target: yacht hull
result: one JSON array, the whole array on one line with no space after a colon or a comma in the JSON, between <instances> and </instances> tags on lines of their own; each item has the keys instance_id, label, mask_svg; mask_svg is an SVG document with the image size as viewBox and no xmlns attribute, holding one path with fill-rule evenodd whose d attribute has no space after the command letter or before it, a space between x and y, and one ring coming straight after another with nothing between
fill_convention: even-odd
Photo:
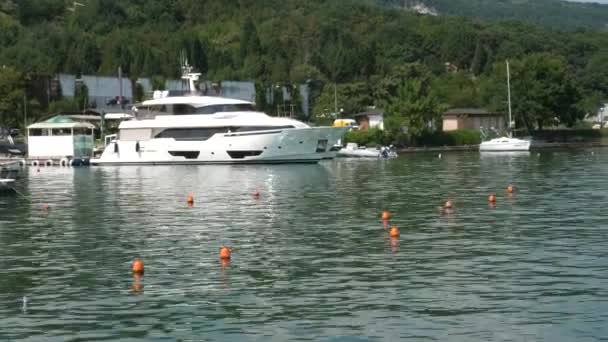
<instances>
[{"instance_id":1,"label":"yacht hull","mask_svg":"<svg viewBox=\"0 0 608 342\"><path fill-rule=\"evenodd\" d=\"M100 158L91 160L92 165L148 164L152 165L181 164L223 164L316 163L320 160L334 157L336 153L330 150L334 142L341 138L346 131L346 128L319 127L315 128L298 128L290 129L216 134L207 140L201 141L182 141L169 138L161 138L144 141L115 141L106 147Z\"/></svg>"}]
</instances>

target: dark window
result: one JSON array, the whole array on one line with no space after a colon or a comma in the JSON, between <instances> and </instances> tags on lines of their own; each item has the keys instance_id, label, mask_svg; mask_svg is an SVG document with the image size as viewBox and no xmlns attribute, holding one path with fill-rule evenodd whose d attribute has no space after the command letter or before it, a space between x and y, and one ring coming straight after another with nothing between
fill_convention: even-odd
<instances>
[{"instance_id":1,"label":"dark window","mask_svg":"<svg viewBox=\"0 0 608 342\"><path fill-rule=\"evenodd\" d=\"M328 140L324 140L326 139L322 140L318 140L318 144L316 150L317 153L322 153L326 152L328 143Z\"/></svg>"},{"instance_id":2,"label":"dark window","mask_svg":"<svg viewBox=\"0 0 608 342\"><path fill-rule=\"evenodd\" d=\"M184 115L195 114L196 112L196 108L190 105L184 104L174 104L172 110L173 114L176 115Z\"/></svg>"},{"instance_id":3,"label":"dark window","mask_svg":"<svg viewBox=\"0 0 608 342\"><path fill-rule=\"evenodd\" d=\"M254 105L250 104L220 104L218 105L213 105L196 108L196 114L212 114L220 112L232 112L251 111L255 111Z\"/></svg>"},{"instance_id":4,"label":"dark window","mask_svg":"<svg viewBox=\"0 0 608 342\"><path fill-rule=\"evenodd\" d=\"M55 136L69 136L73 133L71 133L71 129L67 128L53 128L52 131L52 135Z\"/></svg>"},{"instance_id":5,"label":"dark window","mask_svg":"<svg viewBox=\"0 0 608 342\"><path fill-rule=\"evenodd\" d=\"M294 128L294 126L243 126L241 127L233 127L230 132L244 132L253 131L272 130L283 129Z\"/></svg>"},{"instance_id":6,"label":"dark window","mask_svg":"<svg viewBox=\"0 0 608 342\"><path fill-rule=\"evenodd\" d=\"M167 106L165 105L155 105L147 108L148 111L153 112L168 113Z\"/></svg>"},{"instance_id":7,"label":"dark window","mask_svg":"<svg viewBox=\"0 0 608 342\"><path fill-rule=\"evenodd\" d=\"M91 135L93 134L91 129L81 127L79 128L74 128L74 135Z\"/></svg>"},{"instance_id":8,"label":"dark window","mask_svg":"<svg viewBox=\"0 0 608 342\"><path fill-rule=\"evenodd\" d=\"M206 140L218 133L233 133L250 132L270 130L278 130L290 128L295 128L292 126L245 126L241 127L219 127L197 128L177 128L167 129L157 134L154 138L173 138L176 140L186 140L199 141Z\"/></svg>"},{"instance_id":9,"label":"dark window","mask_svg":"<svg viewBox=\"0 0 608 342\"><path fill-rule=\"evenodd\" d=\"M181 128L167 129L157 134L154 138L173 138L176 140L183 140L200 141L207 140L215 134L220 133L224 133L228 132L228 127L215 127L213 128Z\"/></svg>"},{"instance_id":10,"label":"dark window","mask_svg":"<svg viewBox=\"0 0 608 342\"><path fill-rule=\"evenodd\" d=\"M170 154L173 156L179 156L184 157L187 159L197 159L200 153L199 151L169 151L169 155Z\"/></svg>"},{"instance_id":11,"label":"dark window","mask_svg":"<svg viewBox=\"0 0 608 342\"><path fill-rule=\"evenodd\" d=\"M264 151L255 150L252 150L248 151L226 151L232 159L242 159L246 157L253 156L259 156Z\"/></svg>"},{"instance_id":12,"label":"dark window","mask_svg":"<svg viewBox=\"0 0 608 342\"><path fill-rule=\"evenodd\" d=\"M49 136L50 134L50 130L48 129L30 129L29 131L29 135L32 136Z\"/></svg>"}]
</instances>

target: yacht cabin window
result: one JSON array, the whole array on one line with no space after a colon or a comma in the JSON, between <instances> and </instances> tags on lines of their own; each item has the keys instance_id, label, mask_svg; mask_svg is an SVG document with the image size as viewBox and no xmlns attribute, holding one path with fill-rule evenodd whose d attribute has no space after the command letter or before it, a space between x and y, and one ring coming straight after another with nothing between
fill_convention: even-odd
<instances>
[{"instance_id":1,"label":"yacht cabin window","mask_svg":"<svg viewBox=\"0 0 608 342\"><path fill-rule=\"evenodd\" d=\"M255 111L255 107L251 104L247 103L241 104L224 104L210 105L201 107L197 107L187 104L178 104L156 105L144 107L139 107L138 110L137 116L141 119L158 115L206 115L218 113L237 112Z\"/></svg>"},{"instance_id":2,"label":"yacht cabin window","mask_svg":"<svg viewBox=\"0 0 608 342\"><path fill-rule=\"evenodd\" d=\"M251 111L255 111L254 105L248 104L220 104L218 105L213 105L196 108L196 114L212 114L220 112L236 112Z\"/></svg>"},{"instance_id":3,"label":"yacht cabin window","mask_svg":"<svg viewBox=\"0 0 608 342\"><path fill-rule=\"evenodd\" d=\"M285 129L294 128L291 124L287 126L244 126L238 127L234 126L216 127L203 127L181 128L171 128L165 129L155 135L155 138L172 138L179 141L204 141L219 133L240 133L245 132L268 131L273 131Z\"/></svg>"}]
</instances>

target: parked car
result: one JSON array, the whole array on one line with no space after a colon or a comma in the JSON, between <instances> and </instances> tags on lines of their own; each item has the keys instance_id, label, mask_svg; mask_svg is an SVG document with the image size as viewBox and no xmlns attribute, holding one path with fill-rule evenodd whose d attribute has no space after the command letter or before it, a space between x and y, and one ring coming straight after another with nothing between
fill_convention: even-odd
<instances>
[{"instance_id":1,"label":"parked car","mask_svg":"<svg viewBox=\"0 0 608 342\"><path fill-rule=\"evenodd\" d=\"M116 96L116 97L109 99L106 103L106 105L110 106L119 104L124 105L128 104L130 102L127 98L119 96Z\"/></svg>"}]
</instances>

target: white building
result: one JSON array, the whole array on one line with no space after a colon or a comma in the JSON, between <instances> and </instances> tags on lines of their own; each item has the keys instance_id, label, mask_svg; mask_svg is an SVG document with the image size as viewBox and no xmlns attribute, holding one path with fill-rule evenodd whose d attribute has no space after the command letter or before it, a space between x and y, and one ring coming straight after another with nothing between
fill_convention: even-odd
<instances>
[{"instance_id":1,"label":"white building","mask_svg":"<svg viewBox=\"0 0 608 342\"><path fill-rule=\"evenodd\" d=\"M360 130L366 130L372 128L377 128L384 131L384 120L383 122L384 112L381 110L371 109L365 112L359 113L354 115L355 120L357 121Z\"/></svg>"},{"instance_id":2,"label":"white building","mask_svg":"<svg viewBox=\"0 0 608 342\"><path fill-rule=\"evenodd\" d=\"M65 116L56 116L50 119L28 126L28 154L29 158L51 159L74 158L82 158L87 159L93 156L94 144L94 132L95 126L86 122L77 122Z\"/></svg>"}]
</instances>

